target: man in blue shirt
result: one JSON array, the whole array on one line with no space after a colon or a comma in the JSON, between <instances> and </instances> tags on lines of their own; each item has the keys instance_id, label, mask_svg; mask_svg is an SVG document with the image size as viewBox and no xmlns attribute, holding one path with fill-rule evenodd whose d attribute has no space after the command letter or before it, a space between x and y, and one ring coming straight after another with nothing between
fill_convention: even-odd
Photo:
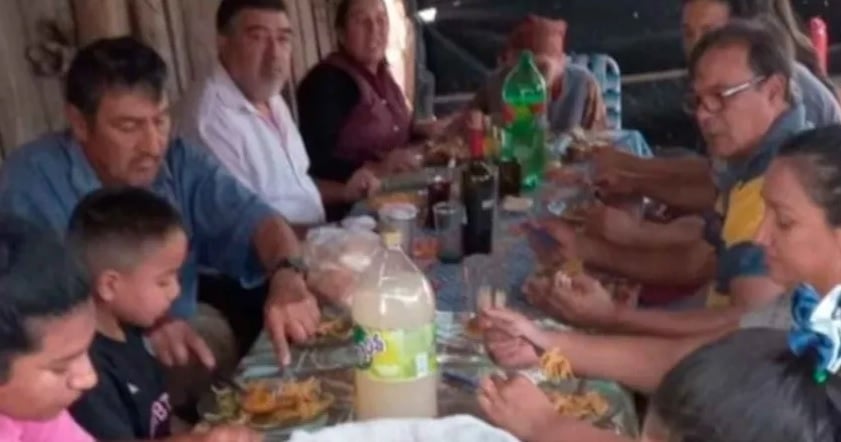
<instances>
[{"instance_id":1,"label":"man in blue shirt","mask_svg":"<svg viewBox=\"0 0 841 442\"><path fill-rule=\"evenodd\" d=\"M135 186L148 188L169 201L183 216L190 241L189 255L181 274L182 292L174 304L169 317L148 332L148 338L157 357L166 365L186 365L192 355L209 367L216 365L213 353L187 322L195 313L197 305L197 284L199 267L212 269L238 279L242 286L252 288L266 283L268 291L263 309L264 320L282 364L289 363L288 340L303 341L314 335L319 319L318 303L307 288L300 264L300 245L293 231L284 219L242 186L201 149L194 148L177 139L170 139L169 103L164 90L167 66L154 50L131 38L126 37L98 41L80 50L72 63L66 79L66 102L70 131L47 135L14 151L0 168L0 212L10 212L63 233L73 209L84 195L103 186ZM241 296L235 302L254 302Z\"/></svg>"}]
</instances>

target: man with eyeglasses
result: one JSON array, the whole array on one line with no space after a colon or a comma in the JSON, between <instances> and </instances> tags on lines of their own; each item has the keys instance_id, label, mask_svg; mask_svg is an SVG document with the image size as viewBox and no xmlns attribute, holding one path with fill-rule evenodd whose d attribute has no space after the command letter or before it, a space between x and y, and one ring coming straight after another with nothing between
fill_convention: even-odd
<instances>
[{"instance_id":1,"label":"man with eyeglasses","mask_svg":"<svg viewBox=\"0 0 841 442\"><path fill-rule=\"evenodd\" d=\"M712 156L722 159L725 166L716 179L719 197L716 214L707 216L705 225L696 227L694 243L679 248L655 250L609 249L586 237L577 237L563 226L551 224L556 237L588 263L602 264L608 252L624 262L628 269L657 266L660 272L683 272L686 267L698 264L709 280L715 280L716 291L729 296L729 306L673 312L624 308L606 304L596 294L557 290L551 292L560 307L568 307L567 317L583 314L612 335L598 335L570 332L555 334L552 344L566 356L581 376L614 380L641 392L653 392L664 374L685 355L707 342L743 324L757 326L755 314L780 297L783 289L768 277L762 249L751 241L765 212L759 193L764 172L774 154L784 142L807 127L802 106L793 102L790 89L791 55L783 46L776 45L768 30L754 23L735 22L704 37L690 59L691 90L694 97L689 101ZM529 365L537 360L537 353L531 343L500 330L493 330L486 336L489 353L503 366ZM583 435L565 434L571 440L589 440ZM702 238L707 238L714 246L705 248Z\"/></svg>"},{"instance_id":2,"label":"man with eyeglasses","mask_svg":"<svg viewBox=\"0 0 841 442\"><path fill-rule=\"evenodd\" d=\"M553 289L551 295L570 318L586 317L610 335L573 332L544 333L540 347L557 349L567 357L579 376L616 381L644 394L654 392L664 375L683 357L703 345L739 327L780 327L781 309L789 308L781 295L784 290L768 277L762 249L752 241L765 211L759 192L767 166L782 144L807 128L803 107L795 101L789 85L792 69L791 49L777 42L772 32L758 23L734 22L705 36L695 49L690 59L691 94L687 102L701 129L711 156L720 159L723 167L714 173L718 199L715 213L704 216L705 222L690 228L683 226L683 246L668 249L646 250L607 246L558 224L547 224L567 252L573 252L585 261L598 266L611 262L627 274L655 269L653 273L685 275L687 266L714 282L717 290L729 296L729 306L675 312L625 309L613 305L592 288ZM532 383L513 381L497 383L498 402L491 418L496 425L516 433L517 428L539 428L548 440L571 440L587 442L624 440L612 434L573 420L552 419L549 423L536 407L522 407L523 398L535 397ZM531 366L539 361L536 346L517 332L517 313L497 309L489 316L492 326L485 335L487 349L496 362L507 367ZM707 238L713 247L705 246L702 238Z\"/></svg>"}]
</instances>

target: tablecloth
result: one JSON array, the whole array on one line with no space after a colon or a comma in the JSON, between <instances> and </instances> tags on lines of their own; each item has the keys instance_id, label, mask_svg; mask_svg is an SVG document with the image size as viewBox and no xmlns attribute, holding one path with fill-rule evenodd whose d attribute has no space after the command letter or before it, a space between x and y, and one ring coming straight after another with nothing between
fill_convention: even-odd
<instances>
[{"instance_id":1,"label":"tablecloth","mask_svg":"<svg viewBox=\"0 0 841 442\"><path fill-rule=\"evenodd\" d=\"M497 369L483 352L481 345L465 333L461 316L457 312L465 310L466 305L463 268L458 264L444 264L436 262L423 267L425 272L436 291L438 356L441 372L452 376L444 376L439 383L439 412L441 416L465 414L481 416L471 382L453 381L454 377L473 382ZM525 312L546 327L564 328L563 324L541 317L540 313L527 306L520 288L528 275L535 269L535 257L518 226L528 219L542 216L548 213L547 192L551 192L550 198L558 198L558 189L544 188L533 195L535 204L530 212L525 214L499 213L494 242L494 258L502 267L510 305ZM348 422L353 419L352 405L353 393L352 367L357 357L352 347L348 344L343 346L312 348L297 348L293 350L293 362L287 372L296 377L318 376L326 389L338 399L326 419L316 423L314 427ZM639 431L636 410L630 393L614 382L587 380L588 387L597 390L610 400L614 412L606 426L618 433L635 438ZM276 373L275 356L267 336L263 334L240 365L240 377L261 377ZM651 150L638 131L611 131L619 148L625 148L641 156L650 156ZM284 440L290 434L281 432L270 435L269 440ZM354 210L357 214L366 212L365 207ZM568 192L568 196L574 196L575 192Z\"/></svg>"}]
</instances>

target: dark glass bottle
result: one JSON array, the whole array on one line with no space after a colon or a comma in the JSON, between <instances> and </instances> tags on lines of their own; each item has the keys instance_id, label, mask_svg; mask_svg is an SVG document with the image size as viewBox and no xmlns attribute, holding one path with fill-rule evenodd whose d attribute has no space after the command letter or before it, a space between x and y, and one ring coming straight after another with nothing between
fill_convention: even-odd
<instances>
[{"instance_id":1,"label":"dark glass bottle","mask_svg":"<svg viewBox=\"0 0 841 442\"><path fill-rule=\"evenodd\" d=\"M471 153L471 160L462 172L461 191L467 222L465 226L463 238L464 244L464 256L475 254L490 254L492 250L493 237L497 195L497 184L495 167L485 159L484 144L484 134L481 127L471 127L469 131L469 141Z\"/></svg>"}]
</instances>

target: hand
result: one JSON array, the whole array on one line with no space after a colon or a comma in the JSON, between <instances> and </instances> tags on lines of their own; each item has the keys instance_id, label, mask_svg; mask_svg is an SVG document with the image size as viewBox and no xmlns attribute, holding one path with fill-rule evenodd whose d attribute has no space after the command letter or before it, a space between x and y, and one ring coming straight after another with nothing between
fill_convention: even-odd
<instances>
[{"instance_id":1,"label":"hand","mask_svg":"<svg viewBox=\"0 0 841 442\"><path fill-rule=\"evenodd\" d=\"M368 197L379 191L381 183L375 174L368 168L362 167L356 171L350 179L345 183L343 198L348 202L355 202Z\"/></svg>"},{"instance_id":2,"label":"hand","mask_svg":"<svg viewBox=\"0 0 841 442\"><path fill-rule=\"evenodd\" d=\"M479 405L491 423L509 432L519 439L527 442L534 441L537 436L547 430L554 420L561 419L546 395L531 381L522 376L516 376L512 379L506 380L495 377L486 378L481 383L478 399Z\"/></svg>"},{"instance_id":3,"label":"hand","mask_svg":"<svg viewBox=\"0 0 841 442\"><path fill-rule=\"evenodd\" d=\"M168 319L158 324L147 332L147 336L155 356L165 367L184 366L188 365L194 356L208 369L213 369L216 364L215 357L207 344L186 321L179 319Z\"/></svg>"},{"instance_id":4,"label":"hand","mask_svg":"<svg viewBox=\"0 0 841 442\"><path fill-rule=\"evenodd\" d=\"M580 274L569 280L557 280L550 295L547 299L550 309L558 313L568 323L582 327L608 327L616 324L619 310L612 297L597 280L585 274Z\"/></svg>"},{"instance_id":5,"label":"hand","mask_svg":"<svg viewBox=\"0 0 841 442\"><path fill-rule=\"evenodd\" d=\"M586 212L585 230L589 233L599 236L613 243L622 244L626 244L630 238L636 238L639 228L639 221L626 211L618 209L602 204L597 204Z\"/></svg>"},{"instance_id":6,"label":"hand","mask_svg":"<svg viewBox=\"0 0 841 442\"><path fill-rule=\"evenodd\" d=\"M487 328L502 332L509 337L514 338L523 338L535 344L539 344L544 334L535 323L521 314L512 310L505 308L491 308L482 311L482 317Z\"/></svg>"},{"instance_id":7,"label":"hand","mask_svg":"<svg viewBox=\"0 0 841 442\"><path fill-rule=\"evenodd\" d=\"M415 148L397 148L390 152L384 161L384 173L388 175L419 170L423 164L423 156L419 149Z\"/></svg>"},{"instance_id":8,"label":"hand","mask_svg":"<svg viewBox=\"0 0 841 442\"><path fill-rule=\"evenodd\" d=\"M578 245L579 236L574 226L561 220L553 219L541 221L538 227L544 229L557 243L557 248L556 255L562 259L570 259L577 258L579 254Z\"/></svg>"},{"instance_id":9,"label":"hand","mask_svg":"<svg viewBox=\"0 0 841 442\"><path fill-rule=\"evenodd\" d=\"M349 290L357 279L357 274L353 271L347 268L338 266L330 267L308 272L307 277L307 282L308 286L322 301L326 301L331 304L348 306L349 302Z\"/></svg>"},{"instance_id":10,"label":"hand","mask_svg":"<svg viewBox=\"0 0 841 442\"><path fill-rule=\"evenodd\" d=\"M510 325L511 322L519 323L530 322L526 319L519 319L517 314L502 313L505 319L498 319L494 317L494 311L489 314L484 313L482 317L484 322L483 335L485 343L485 347L491 358L498 365L509 368L526 368L535 366L539 361L539 355L534 345L527 339L518 335L530 335L538 333L529 330L527 324L515 325Z\"/></svg>"},{"instance_id":11,"label":"hand","mask_svg":"<svg viewBox=\"0 0 841 442\"><path fill-rule=\"evenodd\" d=\"M314 336L320 320L320 313L316 299L309 291L303 277L298 273L290 269L282 269L274 274L270 283L269 294L264 309L265 325L271 337L279 363L284 367L291 362L288 339L294 342L304 342Z\"/></svg>"},{"instance_id":12,"label":"hand","mask_svg":"<svg viewBox=\"0 0 841 442\"><path fill-rule=\"evenodd\" d=\"M629 172L629 163L634 160L633 156L611 147L601 147L599 148L594 148L592 156L593 182L596 186L597 192L606 197L625 196L633 195L635 191Z\"/></svg>"},{"instance_id":13,"label":"hand","mask_svg":"<svg viewBox=\"0 0 841 442\"><path fill-rule=\"evenodd\" d=\"M213 428L206 432L198 435L196 442L263 442L263 436L257 432L242 426L226 425Z\"/></svg>"},{"instance_id":14,"label":"hand","mask_svg":"<svg viewBox=\"0 0 841 442\"><path fill-rule=\"evenodd\" d=\"M525 296L528 303L536 307L543 309L545 306L544 300L550 292L552 288L552 282L551 278L540 276L532 276L527 279L522 288L522 291Z\"/></svg>"}]
</instances>

